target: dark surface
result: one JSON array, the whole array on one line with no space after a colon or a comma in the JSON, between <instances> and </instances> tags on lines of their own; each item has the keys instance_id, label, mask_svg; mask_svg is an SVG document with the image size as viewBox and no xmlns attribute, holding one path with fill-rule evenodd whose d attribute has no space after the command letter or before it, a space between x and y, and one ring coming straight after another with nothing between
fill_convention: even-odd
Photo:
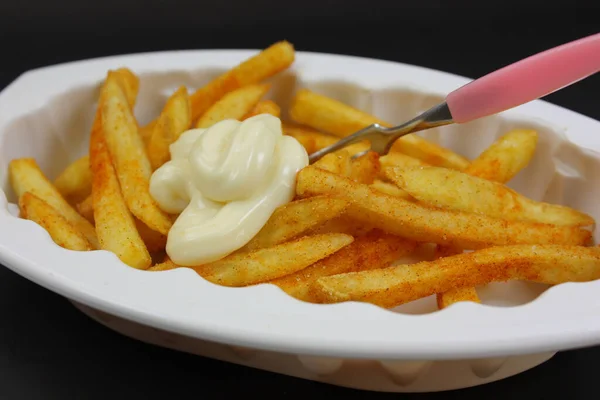
<instances>
[{"instance_id":1,"label":"dark surface","mask_svg":"<svg viewBox=\"0 0 600 400\"><path fill-rule=\"evenodd\" d=\"M108 0L101 2L24 0L0 3L0 34L3 50L0 66L0 88L24 71L40 66L91 57L154 50L194 48L262 48L277 40L288 39L300 50L351 54L405 62L475 77L531 54L573 39L600 31L599 10L594 1L545 2L541 1L506 1L495 7L486 2L464 1L445 2L429 0L411 3L403 1L353 1L313 0L299 3L258 0L253 2L151 1L143 2ZM274 395L288 397L312 397L322 395L344 398L413 397L359 392L249 369L145 345L116 334L90 320L60 297L29 282L6 269L0 268L0 312L3 322L0 332L0 399L103 399L116 397L162 399L180 395L208 398ZM600 347L559 354L546 364L513 378L476 388L439 394L414 396L423 398L500 399L511 397L532 399L598 398L600 391L596 381L596 360L600 358ZM600 120L600 76L596 75L548 97L550 101Z\"/></svg>"}]
</instances>

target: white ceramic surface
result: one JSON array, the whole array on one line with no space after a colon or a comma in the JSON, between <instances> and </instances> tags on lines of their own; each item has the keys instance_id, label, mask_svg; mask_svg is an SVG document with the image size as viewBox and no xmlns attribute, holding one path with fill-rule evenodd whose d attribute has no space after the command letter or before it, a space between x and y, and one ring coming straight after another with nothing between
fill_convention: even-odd
<instances>
[{"instance_id":1,"label":"white ceramic surface","mask_svg":"<svg viewBox=\"0 0 600 400\"><path fill-rule=\"evenodd\" d=\"M128 268L109 252L70 252L55 245L41 227L10 214L14 198L6 179L6 164L13 158L33 155L50 178L86 151L98 86L108 69L128 66L142 77L136 116L144 124L159 112L167 96L182 83L192 90L255 52L251 51L188 51L121 56L54 66L26 73L0 94L0 175L7 198L0 196L0 262L29 279L82 305L88 314L110 315L109 327L139 339L182 350L296 376L364 389L394 391L428 391L470 386L504 378L541 363L556 351L600 343L599 282L559 285L552 288L520 282L490 285L479 290L484 304L461 303L437 312L432 297L390 311L366 304L313 305L297 301L270 284L244 288L226 288L211 284L187 269L150 273ZM540 137L537 154L531 163L509 185L532 198L574 206L599 219L600 175L593 172L600 167L600 156L589 149L600 149L599 122L538 100L503 114L464 125L449 126L422 134L472 158L510 128L531 127L538 130ZM468 81L464 78L412 66L344 56L298 53L294 68L275 79L272 96L286 109L294 89L307 87L339 99L392 122L400 122L438 102L448 92ZM167 338L179 337L176 346Z\"/></svg>"}]
</instances>

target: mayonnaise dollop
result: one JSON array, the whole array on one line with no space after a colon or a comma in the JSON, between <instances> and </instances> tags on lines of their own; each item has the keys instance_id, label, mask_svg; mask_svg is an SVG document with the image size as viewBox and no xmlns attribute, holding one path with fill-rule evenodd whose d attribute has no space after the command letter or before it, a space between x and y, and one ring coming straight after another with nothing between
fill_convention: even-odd
<instances>
[{"instance_id":1,"label":"mayonnaise dollop","mask_svg":"<svg viewBox=\"0 0 600 400\"><path fill-rule=\"evenodd\" d=\"M235 120L223 120L206 129L194 129L186 131L170 146L171 160L155 171L150 179L150 193L163 211L174 214L180 213L168 234L166 252L174 263L184 266L194 266L218 260L242 247L252 239L265 224L277 207L291 201L295 194L295 182L297 172L308 165L308 156L303 146L294 138L283 135L280 119L265 113L240 122Z\"/></svg>"}]
</instances>

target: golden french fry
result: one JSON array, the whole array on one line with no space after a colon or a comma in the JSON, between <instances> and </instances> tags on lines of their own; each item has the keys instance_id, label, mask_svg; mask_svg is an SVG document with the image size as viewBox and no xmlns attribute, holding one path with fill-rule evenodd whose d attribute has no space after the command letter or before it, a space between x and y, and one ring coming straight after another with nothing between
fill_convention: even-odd
<instances>
[{"instance_id":1,"label":"golden french fry","mask_svg":"<svg viewBox=\"0 0 600 400\"><path fill-rule=\"evenodd\" d=\"M54 185L64 198L71 204L75 204L82 201L91 194L91 179L92 181L91 171L89 165L89 157L86 155L75 161L65 168L61 173L54 181Z\"/></svg>"},{"instance_id":2,"label":"golden french fry","mask_svg":"<svg viewBox=\"0 0 600 400\"><path fill-rule=\"evenodd\" d=\"M518 245L494 247L410 265L403 265L374 270L342 274L318 279L312 287L313 294L322 302L360 301L372 303L387 308L393 307L437 293L445 292L458 287L469 287L511 280L522 280L554 285L566 282L584 282L600 279L600 248L594 247L547 245Z\"/></svg>"},{"instance_id":3,"label":"golden french fry","mask_svg":"<svg viewBox=\"0 0 600 400\"><path fill-rule=\"evenodd\" d=\"M35 222L46 230L56 244L64 248L77 251L88 251L93 249L93 247L82 233L78 230L65 218L56 210L41 199L30 192L26 192L20 197L19 204L21 217Z\"/></svg>"},{"instance_id":4,"label":"golden french fry","mask_svg":"<svg viewBox=\"0 0 600 400\"><path fill-rule=\"evenodd\" d=\"M297 92L290 109L290 116L295 122L341 137L347 136L375 123L388 127L392 125L359 110L333 99L310 91L305 88ZM395 141L391 151L398 151L424 161L432 165L441 166L460 170L464 170L470 163L467 159L449 150L413 134L409 134Z\"/></svg>"},{"instance_id":5,"label":"golden french fry","mask_svg":"<svg viewBox=\"0 0 600 400\"><path fill-rule=\"evenodd\" d=\"M352 243L326 258L297 272L268 282L276 285L292 296L305 301L314 301L310 295L310 287L318 278L343 273L382 268L389 266L396 260L413 252L416 247L416 242L405 239L376 230L373 230L366 235L355 239Z\"/></svg>"},{"instance_id":6,"label":"golden french fry","mask_svg":"<svg viewBox=\"0 0 600 400\"><path fill-rule=\"evenodd\" d=\"M401 188L421 202L438 208L486 215L491 217L514 221L525 221L565 226L589 226L594 224L594 219L585 214L565 206L535 201L522 195L500 183L472 176L461 172L439 167L411 167L409 168L389 168L384 171L387 177Z\"/></svg>"},{"instance_id":7,"label":"golden french fry","mask_svg":"<svg viewBox=\"0 0 600 400\"><path fill-rule=\"evenodd\" d=\"M281 110L279 106L275 102L271 100L262 100L264 101L259 101L249 113L243 117L244 120L260 114L269 114L279 118L281 115Z\"/></svg>"},{"instance_id":8,"label":"golden french fry","mask_svg":"<svg viewBox=\"0 0 600 400\"><path fill-rule=\"evenodd\" d=\"M134 218L136 228L139 234L147 249L151 253L155 253L165 251L167 239L167 236L163 235L160 233L152 230L137 218Z\"/></svg>"},{"instance_id":9,"label":"golden french fry","mask_svg":"<svg viewBox=\"0 0 600 400\"><path fill-rule=\"evenodd\" d=\"M34 159L30 158L13 159L9 165L9 172L12 186L16 195L20 198L25 192L29 192L41 199L63 216L73 227L83 234L94 249L99 248L99 242L93 225L83 217L63 198L59 192L43 173Z\"/></svg>"},{"instance_id":10,"label":"golden french fry","mask_svg":"<svg viewBox=\"0 0 600 400\"><path fill-rule=\"evenodd\" d=\"M249 113L270 88L270 84L255 84L242 87L238 89L228 93L210 107L198 120L196 124L196 128L206 128L216 123L226 119L230 119L241 120L245 115Z\"/></svg>"},{"instance_id":11,"label":"golden french fry","mask_svg":"<svg viewBox=\"0 0 600 400\"><path fill-rule=\"evenodd\" d=\"M133 217L127 206L121 190L116 172L110 157L103 133L102 112L102 105L99 105L92 129L90 147L90 162L93 174L92 191L93 213L101 249L115 253L120 260L131 267L139 269L147 269L151 264L151 257L137 230Z\"/></svg>"},{"instance_id":12,"label":"golden french fry","mask_svg":"<svg viewBox=\"0 0 600 400\"><path fill-rule=\"evenodd\" d=\"M383 156L381 156L379 160L382 168L396 167L403 168L407 167L426 166L430 165L421 160L399 152L392 152L394 153L389 153Z\"/></svg>"},{"instance_id":13,"label":"golden french fry","mask_svg":"<svg viewBox=\"0 0 600 400\"><path fill-rule=\"evenodd\" d=\"M349 153L343 149L336 152L327 154L313 164L314 166L330 172L346 177L350 176L351 172L351 157Z\"/></svg>"},{"instance_id":14,"label":"golden french fry","mask_svg":"<svg viewBox=\"0 0 600 400\"><path fill-rule=\"evenodd\" d=\"M88 197L87 197L81 202L76 206L79 213L81 215L89 221L90 223L95 224L94 218L93 201L93 197L91 193Z\"/></svg>"},{"instance_id":15,"label":"golden french fry","mask_svg":"<svg viewBox=\"0 0 600 400\"><path fill-rule=\"evenodd\" d=\"M316 151L334 144L340 139L330 135L324 134L311 128L299 126L285 122L282 122L282 129L284 134L294 137L298 141L304 146L308 154L314 153Z\"/></svg>"},{"instance_id":16,"label":"golden french fry","mask_svg":"<svg viewBox=\"0 0 600 400\"><path fill-rule=\"evenodd\" d=\"M306 232L311 235L319 234L342 233L356 237L363 236L375 228L370 224L353 218L345 213L337 217L329 220Z\"/></svg>"},{"instance_id":17,"label":"golden french fry","mask_svg":"<svg viewBox=\"0 0 600 400\"><path fill-rule=\"evenodd\" d=\"M528 165L534 154L537 144L537 133L533 130L518 129L509 132L503 136L477 157L464 172L474 176L502 183L510 181L517 173Z\"/></svg>"},{"instance_id":18,"label":"golden french fry","mask_svg":"<svg viewBox=\"0 0 600 400\"><path fill-rule=\"evenodd\" d=\"M158 119L155 119L148 124L139 128L139 133L143 141L143 142L147 144L152 136L155 128L158 123Z\"/></svg>"},{"instance_id":19,"label":"golden french fry","mask_svg":"<svg viewBox=\"0 0 600 400\"><path fill-rule=\"evenodd\" d=\"M280 244L297 237L310 229L315 227L342 214L349 204L346 200L327 196L317 196L309 198L293 201L277 208L265 225L245 246L241 248L238 252L247 252Z\"/></svg>"},{"instance_id":20,"label":"golden french fry","mask_svg":"<svg viewBox=\"0 0 600 400\"><path fill-rule=\"evenodd\" d=\"M209 108L226 94L230 92L245 86L258 83L288 68L293 62L295 58L295 53L293 45L286 41L281 41L272 45L258 54L246 60L234 68L221 75L191 95L192 119L194 121L207 112Z\"/></svg>"},{"instance_id":21,"label":"golden french fry","mask_svg":"<svg viewBox=\"0 0 600 400\"><path fill-rule=\"evenodd\" d=\"M235 253L215 262L191 268L206 279L217 284L236 287L250 285L268 281L296 272L334 253L345 246L349 245L354 240L352 236L344 234L325 234L304 237L272 247L261 249L248 253ZM171 260L167 262L153 266L150 271L163 271L178 268Z\"/></svg>"},{"instance_id":22,"label":"golden french fry","mask_svg":"<svg viewBox=\"0 0 600 400\"><path fill-rule=\"evenodd\" d=\"M297 140L304 146L308 154L310 154L336 143L340 139L338 137L327 134L325 134L311 128L285 122L281 124L284 134L294 137ZM369 141L364 141L344 147L344 150L353 155L369 150L370 146Z\"/></svg>"},{"instance_id":23,"label":"golden french fry","mask_svg":"<svg viewBox=\"0 0 600 400\"><path fill-rule=\"evenodd\" d=\"M129 107L126 98L114 72L110 71L103 87L100 102L102 122L102 130L104 134L106 144L115 167L123 196L132 214L143 222L151 229L167 235L172 223L168 215L161 210L149 194L149 180L152 173L152 169L142 140L137 130L137 125Z\"/></svg>"},{"instance_id":24,"label":"golden french fry","mask_svg":"<svg viewBox=\"0 0 600 400\"><path fill-rule=\"evenodd\" d=\"M114 72L115 77L118 81L127 99L127 101L131 109L133 109L136 103L137 97L139 90L140 83L139 78L132 71L127 68L119 68Z\"/></svg>"},{"instance_id":25,"label":"golden french fry","mask_svg":"<svg viewBox=\"0 0 600 400\"><path fill-rule=\"evenodd\" d=\"M149 228L141 221L134 217L135 226L142 240L146 246L149 252L154 253L165 250L167 237ZM93 224L95 223L94 219L93 196L91 195L80 203L77 206L78 212Z\"/></svg>"},{"instance_id":26,"label":"golden french fry","mask_svg":"<svg viewBox=\"0 0 600 400\"><path fill-rule=\"evenodd\" d=\"M360 183L369 184L373 183L376 177L379 175L381 168L379 161L379 154L372 151L370 151L365 154L356 158L351 161L349 177L354 180Z\"/></svg>"},{"instance_id":27,"label":"golden french fry","mask_svg":"<svg viewBox=\"0 0 600 400\"><path fill-rule=\"evenodd\" d=\"M166 104L159 117L147 146L148 157L153 170L157 169L170 159L170 151L169 146L177 140L181 134L189 128L191 124L191 109L187 89L182 86L168 99Z\"/></svg>"},{"instance_id":28,"label":"golden french fry","mask_svg":"<svg viewBox=\"0 0 600 400\"><path fill-rule=\"evenodd\" d=\"M146 270L149 271L156 272L161 271L165 271L180 268L191 268L189 267L180 266L172 262L172 261L167 255L162 263L155 264Z\"/></svg>"},{"instance_id":29,"label":"golden french fry","mask_svg":"<svg viewBox=\"0 0 600 400\"><path fill-rule=\"evenodd\" d=\"M457 246L466 249L474 249L497 245L522 244L550 244L581 245L588 244L591 238L591 231L569 226L558 226L527 222L502 220L472 213L464 213L430 208L396 197L379 192L366 185L358 183L315 167L311 165L301 170L297 178L297 196L308 197L316 195L331 195L347 199L352 203L348 211L351 216L390 233L418 241Z\"/></svg>"},{"instance_id":30,"label":"golden french fry","mask_svg":"<svg viewBox=\"0 0 600 400\"><path fill-rule=\"evenodd\" d=\"M445 308L455 303L463 301L468 301L480 303L480 300L476 290L474 287L458 287L442 293L437 293L436 297L438 308L441 309ZM437 245L435 251L435 258L449 257L455 255L464 253L462 249L450 246L445 246Z\"/></svg>"},{"instance_id":31,"label":"golden french fry","mask_svg":"<svg viewBox=\"0 0 600 400\"><path fill-rule=\"evenodd\" d=\"M464 171L468 174L493 181L505 183L511 179L521 170L527 166L534 154L537 143L537 133L532 130L525 130L517 129L505 134L477 157ZM447 307L452 304L461 301L479 301L475 288L471 287L452 289L448 292L437 294L437 302L439 308ZM436 252L441 256L447 256L462 253L462 249L442 246L438 246Z\"/></svg>"},{"instance_id":32,"label":"golden french fry","mask_svg":"<svg viewBox=\"0 0 600 400\"><path fill-rule=\"evenodd\" d=\"M376 179L370 186L374 189L380 192L388 195L402 198L410 201L415 199L405 191L401 189L395 185L378 179Z\"/></svg>"},{"instance_id":33,"label":"golden french fry","mask_svg":"<svg viewBox=\"0 0 600 400\"><path fill-rule=\"evenodd\" d=\"M438 308L441 309L446 308L455 303L468 301L477 303L481 302L475 288L473 287L462 287L458 288L451 289L446 292L442 293L438 293L436 296L436 300Z\"/></svg>"}]
</instances>

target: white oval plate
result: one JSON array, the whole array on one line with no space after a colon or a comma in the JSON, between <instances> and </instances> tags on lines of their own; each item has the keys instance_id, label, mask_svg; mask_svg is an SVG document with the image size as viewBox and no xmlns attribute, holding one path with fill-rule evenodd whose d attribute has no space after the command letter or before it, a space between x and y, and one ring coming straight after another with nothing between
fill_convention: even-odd
<instances>
[{"instance_id":1,"label":"white oval plate","mask_svg":"<svg viewBox=\"0 0 600 400\"><path fill-rule=\"evenodd\" d=\"M264 350L306 355L387 360L431 360L493 357L554 351L600 343L600 282L557 285L538 296L540 287L527 287L526 294L511 307L461 303L444 310L417 315L418 308L403 314L355 302L331 305L316 305L297 301L270 284L244 288L224 288L205 281L188 268L153 274L128 268L111 253L100 251L83 253L67 251L55 245L45 231L36 224L14 217L4 193L0 197L0 261L15 272L76 302L137 323L199 339ZM33 155L51 178L72 160L85 152L97 89L107 70L126 65L141 76L140 102L135 112L143 124L158 113L166 95L182 83L192 89L251 55L256 51L221 51L187 51L129 55L77 62L40 69L24 74L0 94L0 172L9 200L12 195L6 180L6 164L13 158ZM533 197L565 202L600 218L590 200L600 198L600 182L591 171L600 166L598 154L578 148L567 141L588 149L600 149L600 122L539 100L511 111L468 125L451 127L441 135L438 131L426 133L472 158L509 127L535 127L540 133L539 157L514 184ZM469 80L419 67L353 57L298 52L294 68L277 79L276 94L286 109L292 91L299 86L310 87L396 122L408 118ZM521 290L518 282L506 292Z\"/></svg>"}]
</instances>

